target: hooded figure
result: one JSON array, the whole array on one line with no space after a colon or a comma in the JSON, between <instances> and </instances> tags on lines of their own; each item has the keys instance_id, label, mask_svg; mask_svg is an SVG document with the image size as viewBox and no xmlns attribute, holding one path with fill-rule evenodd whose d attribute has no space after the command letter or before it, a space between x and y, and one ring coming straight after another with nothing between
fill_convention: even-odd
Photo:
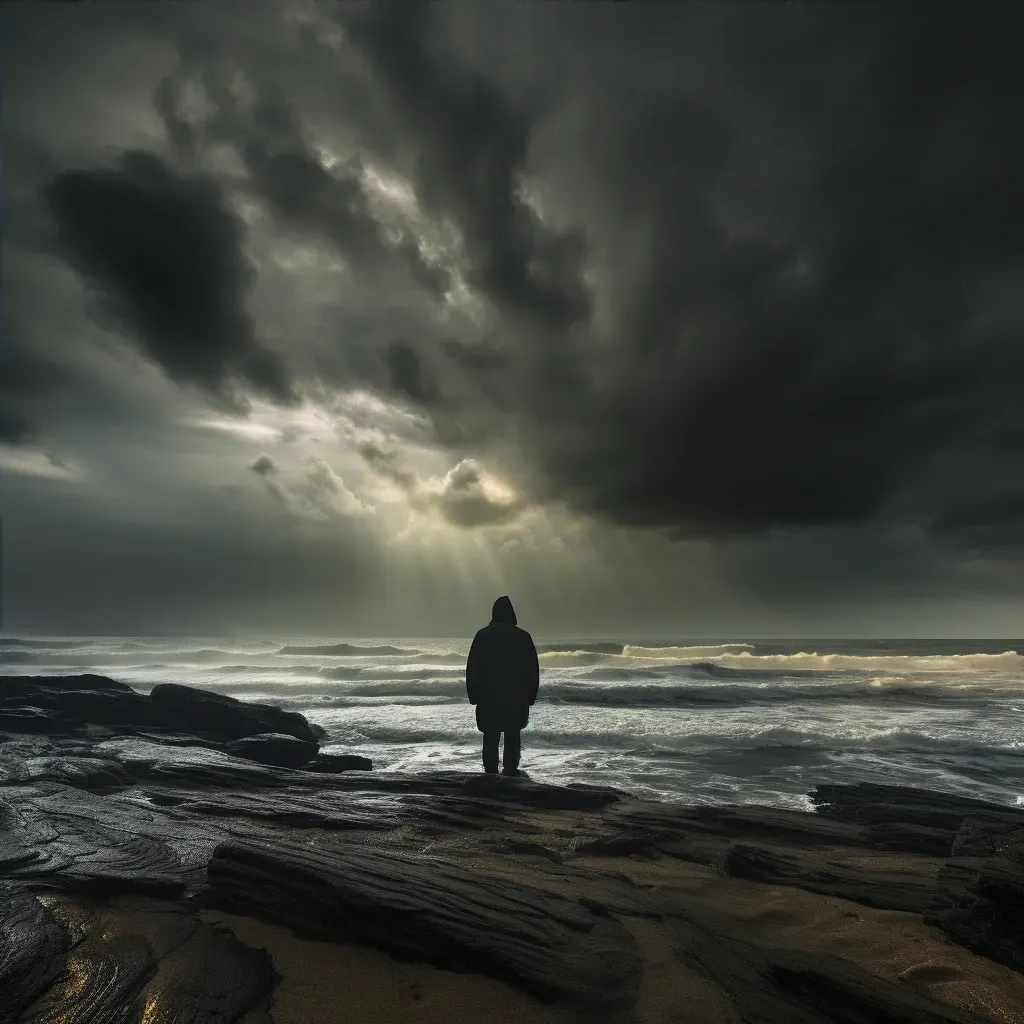
<instances>
[{"instance_id":1,"label":"hooded figure","mask_svg":"<svg viewBox=\"0 0 1024 1024\"><path fill-rule=\"evenodd\" d=\"M519 775L520 732L528 723L529 709L535 702L539 687L539 664L537 652L531 634L517 626L517 619L510 599L504 595L493 603L491 622L476 633L468 656L466 677L469 702L476 706L476 723L483 736L483 761L487 773L498 772L498 747L500 739L504 733L503 771L508 775Z\"/></svg>"}]
</instances>

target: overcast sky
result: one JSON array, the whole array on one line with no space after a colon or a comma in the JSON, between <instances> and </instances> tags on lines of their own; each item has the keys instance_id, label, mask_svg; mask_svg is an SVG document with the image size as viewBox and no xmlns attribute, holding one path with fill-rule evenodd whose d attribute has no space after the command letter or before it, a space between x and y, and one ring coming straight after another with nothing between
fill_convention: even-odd
<instances>
[{"instance_id":1,"label":"overcast sky","mask_svg":"<svg viewBox=\"0 0 1024 1024\"><path fill-rule=\"evenodd\" d=\"M4 633L264 632L348 635L465 635L486 621L493 598L507 592L535 635L815 636L1014 636L1024 632L1024 95L1021 4L763 4L258 3L7 4L3 8L4 277L0 396Z\"/></svg>"}]
</instances>

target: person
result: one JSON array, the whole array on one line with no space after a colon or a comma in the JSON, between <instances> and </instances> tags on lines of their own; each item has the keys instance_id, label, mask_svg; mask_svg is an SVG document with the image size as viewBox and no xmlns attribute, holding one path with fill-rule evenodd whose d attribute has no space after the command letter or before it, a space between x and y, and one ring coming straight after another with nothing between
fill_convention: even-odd
<instances>
[{"instance_id":1,"label":"person","mask_svg":"<svg viewBox=\"0 0 1024 1024\"><path fill-rule=\"evenodd\" d=\"M535 703L539 688L539 660L532 636L517 625L517 618L509 596L502 596L493 603L491 622L476 633L467 660L466 679L468 700L476 709L477 728L483 733L483 762L485 771L490 774L498 773L500 739L504 735L502 772L508 776L520 776L521 732L528 723L530 706Z\"/></svg>"}]
</instances>

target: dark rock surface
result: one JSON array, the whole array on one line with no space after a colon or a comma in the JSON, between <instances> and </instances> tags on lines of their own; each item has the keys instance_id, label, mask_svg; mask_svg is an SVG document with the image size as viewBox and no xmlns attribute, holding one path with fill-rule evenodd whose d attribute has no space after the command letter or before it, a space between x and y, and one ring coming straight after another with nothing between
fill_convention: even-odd
<instances>
[{"instance_id":1,"label":"dark rock surface","mask_svg":"<svg viewBox=\"0 0 1024 1024\"><path fill-rule=\"evenodd\" d=\"M284 768L298 768L308 764L318 754L319 744L316 740L303 740L287 734L279 733L263 733L241 738L228 744L227 752L234 756L272 766Z\"/></svg>"},{"instance_id":2,"label":"dark rock surface","mask_svg":"<svg viewBox=\"0 0 1024 1024\"><path fill-rule=\"evenodd\" d=\"M257 1023L272 983L265 956L199 924L194 901L285 924L303 935L369 943L397 956L500 977L547 999L577 1002L597 1021L599 1008L629 1007L641 970L628 924L634 918L663 922L692 961L724 990L744 1022L898 1021L963 1022L975 1019L849 963L796 951L766 953L710 920L688 916L678 894L647 897L645 887L624 881L620 866L659 873L678 861L715 867L721 875L847 900L850 906L904 911L942 929L952 941L995 964L1024 972L1024 810L924 790L870 785L819 786L811 796L818 813L755 806L689 807L639 800L615 790L455 772L413 775L377 770L350 755L316 754L322 734L299 716L179 687L154 688L152 698L100 676L40 680L0 679L0 713L7 716L0 752L0 981L0 1021L49 1021L73 988L69 956L89 981L72 1000L76 1021L140 1021L149 998L176 1009L161 1020ZM269 749L310 756L297 769L270 763ZM624 887L611 897L589 891L590 882L615 876ZM512 883L502 867L515 863L530 869ZM262 746L261 761L237 755ZM92 908L78 921L70 907Z\"/></svg>"},{"instance_id":3,"label":"dark rock surface","mask_svg":"<svg viewBox=\"0 0 1024 1024\"><path fill-rule=\"evenodd\" d=\"M939 1003L905 986L886 981L864 971L844 959L805 951L781 951L767 955L765 963L771 977L788 993L795 995L805 1003L825 1013L830 1019L843 1024L860 1024L864 1021L878 1020L900 1024L980 1024L981 1018L975 1014Z\"/></svg>"},{"instance_id":4,"label":"dark rock surface","mask_svg":"<svg viewBox=\"0 0 1024 1024\"><path fill-rule=\"evenodd\" d=\"M127 728L137 732L148 729L230 740L265 733L283 733L308 742L318 743L319 735L303 716L265 704L246 703L227 696L176 684L158 684L148 695L140 694L126 684L100 676L88 674L73 676L39 677L0 676L0 727L13 732L69 732L91 724Z\"/></svg>"},{"instance_id":5,"label":"dark rock surface","mask_svg":"<svg viewBox=\"0 0 1024 1024\"><path fill-rule=\"evenodd\" d=\"M493 775L480 774L466 776L463 786L464 792L472 796L505 802L513 802L527 807L553 809L584 811L598 810L618 801L623 795L611 789L579 784L566 786L560 786L537 783L525 777L509 778Z\"/></svg>"},{"instance_id":6,"label":"dark rock surface","mask_svg":"<svg viewBox=\"0 0 1024 1024\"><path fill-rule=\"evenodd\" d=\"M358 755L319 753L312 761L305 765L305 769L309 771L328 773L339 773L347 771L370 771L373 767L372 760Z\"/></svg>"},{"instance_id":7,"label":"dark rock surface","mask_svg":"<svg viewBox=\"0 0 1024 1024\"><path fill-rule=\"evenodd\" d=\"M733 844L715 865L729 877L748 879L774 885L787 885L884 909L921 913L930 905L935 888L935 879L927 875L903 874L897 872L824 862L792 850L760 848L741 844Z\"/></svg>"},{"instance_id":8,"label":"dark rock surface","mask_svg":"<svg viewBox=\"0 0 1024 1024\"><path fill-rule=\"evenodd\" d=\"M229 1024L244 1018L251 1021L270 1007L274 978L268 956L199 921L190 913L171 904L125 900L83 911L83 905L9 889L0 895L0 1024L38 1024L60 1021L72 1024L103 1024L133 1021L188 1021L197 1024Z\"/></svg>"},{"instance_id":9,"label":"dark rock surface","mask_svg":"<svg viewBox=\"0 0 1024 1024\"><path fill-rule=\"evenodd\" d=\"M46 733L55 732L70 724L57 712L27 705L16 707L5 707L0 704L0 726L17 733Z\"/></svg>"},{"instance_id":10,"label":"dark rock surface","mask_svg":"<svg viewBox=\"0 0 1024 1024\"><path fill-rule=\"evenodd\" d=\"M932 901L925 914L925 920L942 928L951 938L973 950L1024 973L1024 827L1008 831L1001 822L990 823L991 832L987 844L978 837L979 821L975 818L971 826L973 848L992 849L991 856L963 857L950 860L940 873Z\"/></svg>"},{"instance_id":11,"label":"dark rock surface","mask_svg":"<svg viewBox=\"0 0 1024 1024\"><path fill-rule=\"evenodd\" d=\"M994 856L1000 848L1017 840L1020 833L1024 831L1024 823L1019 816L1014 814L989 812L971 814L963 819L952 847L952 856L957 857L980 856Z\"/></svg>"},{"instance_id":12,"label":"dark rock surface","mask_svg":"<svg viewBox=\"0 0 1024 1024\"><path fill-rule=\"evenodd\" d=\"M818 785L809 796L820 814L846 821L867 824L875 829L878 836L893 839L892 849L902 849L915 844L918 849L924 836L928 836L935 852L948 857L963 821L968 816L985 812L1018 818L1024 826L1024 808L1001 807L981 800L907 787L857 783L849 785ZM899 834L905 835L907 845L898 845Z\"/></svg>"},{"instance_id":13,"label":"dark rock surface","mask_svg":"<svg viewBox=\"0 0 1024 1024\"><path fill-rule=\"evenodd\" d=\"M988 1019L928 998L905 985L899 985L862 970L848 960L811 951L795 950L765 950L740 938L720 934L706 922L690 919L677 924L677 937L690 957L728 992L743 1024L820 1024L825 1021L841 1024L980 1024Z\"/></svg>"},{"instance_id":14,"label":"dark rock surface","mask_svg":"<svg viewBox=\"0 0 1024 1024\"><path fill-rule=\"evenodd\" d=\"M16 887L0 883L0 1002L0 1024L11 1024L34 999L52 986L62 973L62 956L70 943L70 938L60 924L31 893L19 891Z\"/></svg>"},{"instance_id":15,"label":"dark rock surface","mask_svg":"<svg viewBox=\"0 0 1024 1024\"><path fill-rule=\"evenodd\" d=\"M400 957L458 971L475 971L515 982L544 999L570 999L588 1007L618 1006L629 1002L638 984L640 964L631 936L619 922L555 895L507 884L440 861L372 850L349 851L341 847L311 849L304 844L280 844L271 850L250 843L226 842L216 848L208 866L208 886L199 896L205 905L270 919L314 938L369 943Z\"/></svg>"},{"instance_id":16,"label":"dark rock surface","mask_svg":"<svg viewBox=\"0 0 1024 1024\"><path fill-rule=\"evenodd\" d=\"M172 723L183 730L201 733L212 732L234 739L265 733L282 733L317 744L318 736L305 718L298 713L283 711L272 705L243 702L231 697L176 684L159 684L149 693L149 701L157 708L161 723Z\"/></svg>"}]
</instances>

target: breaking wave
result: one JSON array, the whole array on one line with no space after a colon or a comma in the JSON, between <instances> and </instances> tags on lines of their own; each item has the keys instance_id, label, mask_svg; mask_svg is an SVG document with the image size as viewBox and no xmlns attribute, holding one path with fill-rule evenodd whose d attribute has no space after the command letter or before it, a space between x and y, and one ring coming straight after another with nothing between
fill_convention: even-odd
<instances>
[{"instance_id":1,"label":"breaking wave","mask_svg":"<svg viewBox=\"0 0 1024 1024\"><path fill-rule=\"evenodd\" d=\"M719 669L727 668L764 670L769 669L799 670L816 673L846 671L936 672L994 670L1024 672L1024 658L1014 649L997 653L944 654L940 655L880 655L824 654L803 651L785 654L758 654L747 651L736 653L721 653L706 663L715 665ZM623 656L649 662L695 655L696 648L651 648L626 645Z\"/></svg>"},{"instance_id":2,"label":"breaking wave","mask_svg":"<svg viewBox=\"0 0 1024 1024\"><path fill-rule=\"evenodd\" d=\"M563 653L622 654L625 646L623 643L611 642L597 642L593 643L550 643L537 645L538 653Z\"/></svg>"},{"instance_id":3,"label":"breaking wave","mask_svg":"<svg viewBox=\"0 0 1024 1024\"><path fill-rule=\"evenodd\" d=\"M539 698L531 713L525 749L530 774L557 782L586 781L690 801L797 803L820 781L894 781L957 790L1003 802L1024 804L1024 749L1019 728L1024 716L1024 640L976 641L888 640L722 643L549 639L537 642L542 670ZM299 711L328 730L330 747L370 754L381 767L473 770L479 762L479 738L463 680L469 640L349 636L347 643L298 636L257 639L196 637L8 638L0 642L0 673L25 676L93 672L124 681L145 692L158 682L178 682Z\"/></svg>"},{"instance_id":4,"label":"breaking wave","mask_svg":"<svg viewBox=\"0 0 1024 1024\"><path fill-rule=\"evenodd\" d=\"M599 727L555 728L533 721L529 728L529 746L576 750L590 749L628 751L658 759L715 754L727 760L739 755L756 756L768 752L792 755L794 762L815 754L832 756L847 751L902 751L913 754L942 754L967 758L995 755L1012 759L1022 758L1022 745L1014 742L985 746L955 736L944 737L913 729L887 728L862 728L825 734L786 728L768 728L760 730L653 732ZM476 729L471 716L440 718L431 714L405 725L389 721L386 708L374 708L374 714L355 721L331 720L330 743L426 743L445 744L461 738L473 739Z\"/></svg>"},{"instance_id":5,"label":"breaking wave","mask_svg":"<svg viewBox=\"0 0 1024 1024\"><path fill-rule=\"evenodd\" d=\"M86 670L96 667L113 666L138 667L141 663L153 667L170 660L184 664L211 663L226 659L239 658L239 652L208 648L171 651L164 650L155 651L147 657L145 652L138 650L122 651L82 650L75 653L59 650L51 651L18 651L0 650L0 664L20 665L24 664L73 666Z\"/></svg>"},{"instance_id":6,"label":"breaking wave","mask_svg":"<svg viewBox=\"0 0 1024 1024\"><path fill-rule=\"evenodd\" d=\"M418 650L397 648L389 645L375 646L359 646L346 643L333 644L304 646L300 645L285 645L278 650L279 654L302 655L357 656L372 656L419 655Z\"/></svg>"},{"instance_id":7,"label":"breaking wave","mask_svg":"<svg viewBox=\"0 0 1024 1024\"><path fill-rule=\"evenodd\" d=\"M70 649L81 648L89 645L90 641L68 640L1 638L0 647L13 647L39 649Z\"/></svg>"},{"instance_id":8,"label":"breaking wave","mask_svg":"<svg viewBox=\"0 0 1024 1024\"><path fill-rule=\"evenodd\" d=\"M662 679L652 674L647 679L621 675L614 681L578 679L547 680L542 683L537 705L567 705L598 708L749 708L814 705L822 707L861 704L870 706L899 705L920 707L981 705L1001 695L1024 698L1024 682L998 687L989 682L868 676L840 681L803 679L793 684L741 682L706 685L696 681ZM256 678L219 683L219 691L276 694L294 704L307 700L337 702L338 706L357 704L362 697L377 701L432 697L441 703L467 699L461 667L439 675L438 669L392 669L344 666L321 668L314 678L297 676L294 681L279 678L283 670L255 670ZM278 671L279 677L263 681L257 676Z\"/></svg>"}]
</instances>

